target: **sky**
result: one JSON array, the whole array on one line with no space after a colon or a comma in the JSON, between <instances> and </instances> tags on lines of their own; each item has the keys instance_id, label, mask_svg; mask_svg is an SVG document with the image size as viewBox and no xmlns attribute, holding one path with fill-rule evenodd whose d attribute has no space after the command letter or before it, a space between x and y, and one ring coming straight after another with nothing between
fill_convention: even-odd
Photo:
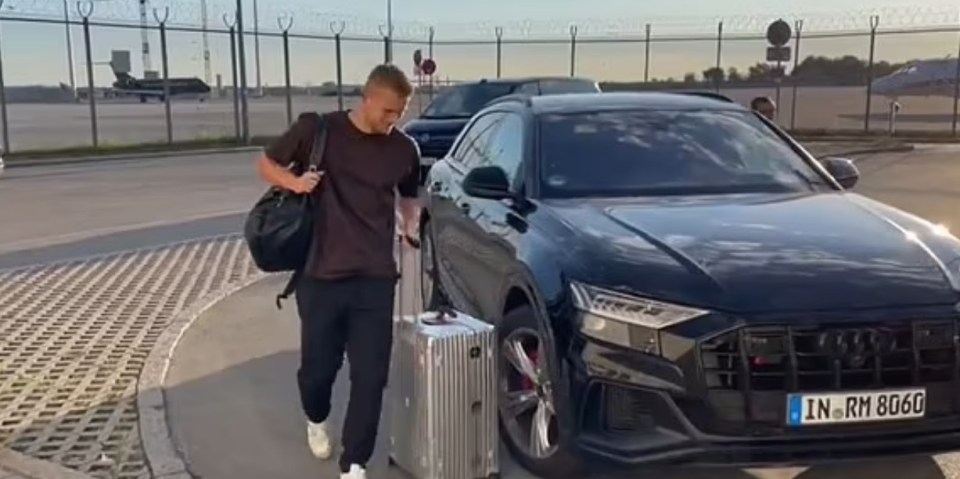
<instances>
[{"instance_id":1,"label":"sky","mask_svg":"<svg viewBox=\"0 0 960 479\"><path fill-rule=\"evenodd\" d=\"M734 39L731 35L761 35L769 22L781 16L790 21L804 17L804 33L834 31L869 30L869 14L881 14L880 32L929 25L960 25L960 4L955 0L809 0L797 1L741 0L737 5L713 0L675 0L652 3L633 0L488 0L479 2L457 2L449 0L393 0L394 38L424 41L424 45L395 44L394 61L412 70L412 51L420 47L428 57L426 26L434 26L436 40L485 40L486 44L433 46L440 79L462 80L496 76L497 66L494 27L502 25L504 39L552 39L539 45L507 43L502 47L501 68L504 76L540 74L565 75L571 70L570 23L578 24L575 72L598 80L635 81L644 78L644 45L638 42L596 43L590 39L641 38L644 23L653 24L649 75L654 78L681 78L685 72L701 72L717 63L717 21L723 19L725 35L721 51L721 66L743 70L764 58L766 43L760 39ZM60 0L0 0L0 48L3 54L3 74L7 85L70 83L64 25L17 21L25 17L50 19L63 16ZM386 16L386 0L259 0L260 83L267 85L283 85L284 71L282 39L276 36L278 15L293 18L292 34L330 35L330 23L344 21L346 35L374 40ZM957 55L960 31L935 33L885 34L877 36L877 60L894 61ZM292 83L299 85L316 85L336 79L334 43L326 39L291 38L290 47ZM107 62L113 50L130 50L134 75L143 76L139 29L92 26L91 37L94 84L104 87L114 80ZM170 76L205 76L201 33L172 31L167 34ZM213 84L220 73L225 84L230 84L230 41L224 33L223 14L233 10L234 0L207 0L210 26L219 31L208 34ZM383 60L383 44L377 41L343 41L343 72L345 82L359 82L372 65ZM804 38L800 55L847 55L868 56L869 35L845 38ZM94 6L93 20L128 23L137 22L137 0L98 0ZM151 0L153 8L170 7L170 25L200 25L200 0ZM77 84L88 83L82 27L71 27ZM246 36L248 84L257 85L257 58L254 37ZM159 32L150 30L152 69L161 69ZM253 0L243 0L246 30L253 29ZM699 40L679 40L681 36L703 38ZM75 2L70 1L72 15L76 17ZM150 11L150 25L157 25Z\"/></svg>"}]
</instances>

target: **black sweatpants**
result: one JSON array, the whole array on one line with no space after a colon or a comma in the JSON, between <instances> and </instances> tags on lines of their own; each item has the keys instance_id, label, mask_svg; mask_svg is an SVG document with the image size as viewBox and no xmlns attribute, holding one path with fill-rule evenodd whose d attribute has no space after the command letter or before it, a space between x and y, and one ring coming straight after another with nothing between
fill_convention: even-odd
<instances>
[{"instance_id":1,"label":"black sweatpants","mask_svg":"<svg viewBox=\"0 0 960 479\"><path fill-rule=\"evenodd\" d=\"M346 351L350 366L350 397L342 432L343 453L340 458L341 471L346 472L352 463L365 467L373 452L376 441L381 413L383 392L388 378L392 344L392 316L396 281L390 279L354 278L339 280L320 280L305 277L298 284L296 297L301 323L301 362L298 374L298 381L303 409L310 421L317 423L327 420L330 413L332 388Z\"/></svg>"}]
</instances>

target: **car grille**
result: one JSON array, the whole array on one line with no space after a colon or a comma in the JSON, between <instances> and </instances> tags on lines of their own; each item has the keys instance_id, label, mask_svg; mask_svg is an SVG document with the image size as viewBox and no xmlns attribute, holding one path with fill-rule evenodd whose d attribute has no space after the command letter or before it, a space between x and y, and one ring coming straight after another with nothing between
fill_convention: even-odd
<instances>
[{"instance_id":1,"label":"car grille","mask_svg":"<svg viewBox=\"0 0 960 479\"><path fill-rule=\"evenodd\" d=\"M879 324L845 325L747 327L723 334L701 344L700 351L707 388L716 390L810 392L905 387L935 383L958 381L960 369L960 346L958 324L956 320L926 320Z\"/></svg>"},{"instance_id":2,"label":"car grille","mask_svg":"<svg viewBox=\"0 0 960 479\"><path fill-rule=\"evenodd\" d=\"M700 343L699 354L705 388L705 403L681 405L692 422L705 432L729 434L774 435L805 433L783 428L787 393L834 392L870 390L923 386L928 390L927 418L957 419L960 411L960 347L958 324L954 319L883 323L758 326L745 327L718 335Z\"/></svg>"}]
</instances>

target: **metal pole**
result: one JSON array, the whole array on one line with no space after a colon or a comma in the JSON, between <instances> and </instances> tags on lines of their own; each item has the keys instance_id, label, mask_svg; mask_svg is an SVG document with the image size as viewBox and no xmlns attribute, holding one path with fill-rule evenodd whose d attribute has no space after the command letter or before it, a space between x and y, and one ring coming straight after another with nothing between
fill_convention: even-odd
<instances>
[{"instance_id":1,"label":"metal pole","mask_svg":"<svg viewBox=\"0 0 960 479\"><path fill-rule=\"evenodd\" d=\"M92 142L94 148L99 147L98 136L98 132L94 77L91 42L89 17L92 13L94 4L91 0L87 2L77 2L78 12L82 16L84 39L88 87L88 100L90 111ZM85 12L83 5L87 5Z\"/></svg>"},{"instance_id":2,"label":"metal pole","mask_svg":"<svg viewBox=\"0 0 960 479\"><path fill-rule=\"evenodd\" d=\"M227 22L225 14L224 21L229 26L231 59L231 67L233 91L234 122L235 124L235 138L238 143L241 139L241 125L239 101L239 87L237 61L237 50L236 39L235 22Z\"/></svg>"},{"instance_id":3,"label":"metal pole","mask_svg":"<svg viewBox=\"0 0 960 479\"><path fill-rule=\"evenodd\" d=\"M870 18L871 33L870 38L870 45L869 60L867 76L867 82L866 99L864 123L864 131L869 133L872 102L871 100L872 94L872 86L875 57L875 45L877 28L880 20L879 16L875 15Z\"/></svg>"},{"instance_id":4,"label":"metal pole","mask_svg":"<svg viewBox=\"0 0 960 479\"><path fill-rule=\"evenodd\" d=\"M386 55L388 63L391 62L393 57L392 52L393 29L392 0L387 0L387 36L388 38L386 47L387 51Z\"/></svg>"},{"instance_id":5,"label":"metal pole","mask_svg":"<svg viewBox=\"0 0 960 479\"><path fill-rule=\"evenodd\" d=\"M432 25L428 30L428 57L434 60L434 47L435 29ZM433 100L435 91L435 84L434 75L429 75L429 97L431 101Z\"/></svg>"},{"instance_id":6,"label":"metal pole","mask_svg":"<svg viewBox=\"0 0 960 479\"><path fill-rule=\"evenodd\" d=\"M958 55L956 61L957 62L954 80L954 99L953 112L952 131L954 136L958 135L958 122L960 115L960 41L958 41Z\"/></svg>"},{"instance_id":7,"label":"metal pole","mask_svg":"<svg viewBox=\"0 0 960 479\"><path fill-rule=\"evenodd\" d=\"M575 76L576 58L576 39L578 30L576 25L571 25L570 28L571 41L570 62L570 75L571 77Z\"/></svg>"},{"instance_id":8,"label":"metal pole","mask_svg":"<svg viewBox=\"0 0 960 479\"><path fill-rule=\"evenodd\" d=\"M645 56L644 77L644 81L646 84L649 80L650 57L651 51L651 24L647 23L645 27Z\"/></svg>"},{"instance_id":9,"label":"metal pole","mask_svg":"<svg viewBox=\"0 0 960 479\"><path fill-rule=\"evenodd\" d=\"M496 66L497 78L501 78L502 70L502 45L503 27L495 27L496 41Z\"/></svg>"},{"instance_id":10,"label":"metal pole","mask_svg":"<svg viewBox=\"0 0 960 479\"><path fill-rule=\"evenodd\" d=\"M795 37L794 60L794 65L791 73L792 85L791 123L791 130L796 128L798 89L799 78L796 75L799 64L801 40L803 24L803 20L797 20L795 23L796 39Z\"/></svg>"},{"instance_id":11,"label":"metal pole","mask_svg":"<svg viewBox=\"0 0 960 479\"><path fill-rule=\"evenodd\" d=\"M289 30L292 26L293 18L289 17L285 25L282 19L278 18L278 25L282 31L283 39L284 60L285 74L285 83L286 105L288 125L293 124L292 115L291 72L289 48Z\"/></svg>"},{"instance_id":12,"label":"metal pole","mask_svg":"<svg viewBox=\"0 0 960 479\"><path fill-rule=\"evenodd\" d=\"M338 106L338 111L344 111L342 71L342 52L341 35L345 28L345 23L341 21L339 22L331 22L330 27L331 30L334 34L335 48L336 66L337 88Z\"/></svg>"},{"instance_id":13,"label":"metal pole","mask_svg":"<svg viewBox=\"0 0 960 479\"><path fill-rule=\"evenodd\" d=\"M163 94L165 106L165 115L167 139L168 144L173 144L173 135L171 105L171 89L169 79L169 71L167 47L166 30L165 24L169 16L169 7L165 7L164 15L162 19L155 8L153 12L155 19L159 24L160 32L162 62L163 74Z\"/></svg>"},{"instance_id":14,"label":"metal pole","mask_svg":"<svg viewBox=\"0 0 960 479\"><path fill-rule=\"evenodd\" d=\"M241 127L243 144L250 144L249 114L247 92L247 79L243 22L242 4L242 0L237 0L236 18L238 45L238 63L240 82Z\"/></svg>"},{"instance_id":15,"label":"metal pole","mask_svg":"<svg viewBox=\"0 0 960 479\"><path fill-rule=\"evenodd\" d=\"M777 106L776 111L776 120L779 121L782 108L780 108L781 102L781 98L783 75L783 70L782 61L778 59L776 63L776 69L774 73L774 79L776 87L775 92L775 101Z\"/></svg>"},{"instance_id":16,"label":"metal pole","mask_svg":"<svg viewBox=\"0 0 960 479\"><path fill-rule=\"evenodd\" d=\"M77 95L76 90L76 79L74 54L72 44L72 34L70 20L68 0L63 0L63 4L66 42L67 55L68 71L71 90L75 99Z\"/></svg>"},{"instance_id":17,"label":"metal pole","mask_svg":"<svg viewBox=\"0 0 960 479\"><path fill-rule=\"evenodd\" d=\"M723 21L718 22L717 50L716 57L716 63L717 75L715 79L715 89L718 94L721 88L721 84L723 80L724 72L722 68L722 51L723 29Z\"/></svg>"},{"instance_id":18,"label":"metal pole","mask_svg":"<svg viewBox=\"0 0 960 479\"><path fill-rule=\"evenodd\" d=\"M258 96L263 96L263 89L261 75L261 60L259 34L259 22L258 18L259 14L258 4L258 0L253 0L254 37L255 47L255 56L256 78Z\"/></svg>"},{"instance_id":19,"label":"metal pole","mask_svg":"<svg viewBox=\"0 0 960 479\"><path fill-rule=\"evenodd\" d=\"M11 149L9 135L9 127L7 106L6 97L3 62L2 39L2 35L0 35L0 123L2 123L2 135L3 147L2 152L9 152ZM0 0L0 7L1 9L5 0Z\"/></svg>"}]
</instances>

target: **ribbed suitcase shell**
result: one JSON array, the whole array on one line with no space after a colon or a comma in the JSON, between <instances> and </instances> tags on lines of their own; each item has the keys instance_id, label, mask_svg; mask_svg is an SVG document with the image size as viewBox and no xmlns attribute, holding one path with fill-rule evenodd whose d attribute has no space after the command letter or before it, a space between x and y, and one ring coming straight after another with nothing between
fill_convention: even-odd
<instances>
[{"instance_id":1,"label":"ribbed suitcase shell","mask_svg":"<svg viewBox=\"0 0 960 479\"><path fill-rule=\"evenodd\" d=\"M395 317L395 331L390 382L387 393L390 406L390 457L393 463L417 479L473 479L499 476L498 449L496 338L493 326L466 315L455 313L446 315L448 324L434 325L419 320L435 318L437 313L425 313L418 316Z\"/></svg>"}]
</instances>

